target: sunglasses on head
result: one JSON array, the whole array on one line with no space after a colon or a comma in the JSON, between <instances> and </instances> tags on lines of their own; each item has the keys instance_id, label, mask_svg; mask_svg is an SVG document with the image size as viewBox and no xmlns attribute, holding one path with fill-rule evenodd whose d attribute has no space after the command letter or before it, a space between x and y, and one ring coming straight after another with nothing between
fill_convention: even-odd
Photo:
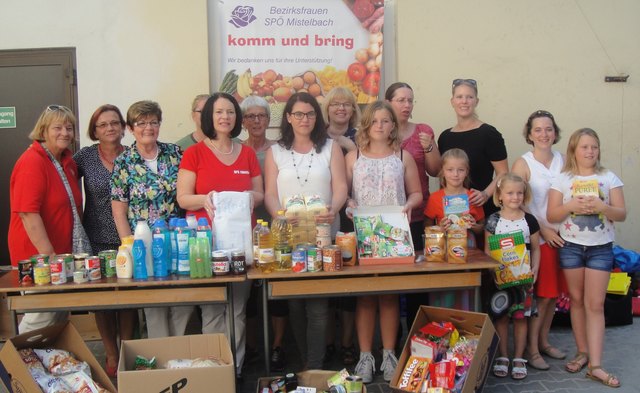
<instances>
[{"instance_id":1,"label":"sunglasses on head","mask_svg":"<svg viewBox=\"0 0 640 393\"><path fill-rule=\"evenodd\" d=\"M547 117L553 120L555 120L554 119L553 115L549 112L544 110L538 110L536 111L530 115L529 120L532 120L539 117Z\"/></svg>"},{"instance_id":2,"label":"sunglasses on head","mask_svg":"<svg viewBox=\"0 0 640 393\"><path fill-rule=\"evenodd\" d=\"M48 112L53 111L66 111L71 112L71 110L65 106L61 105L50 105L46 107L46 111Z\"/></svg>"},{"instance_id":3,"label":"sunglasses on head","mask_svg":"<svg viewBox=\"0 0 640 393\"><path fill-rule=\"evenodd\" d=\"M451 86L456 87L462 84L469 84L475 87L477 84L476 80L472 79L454 79Z\"/></svg>"}]
</instances>

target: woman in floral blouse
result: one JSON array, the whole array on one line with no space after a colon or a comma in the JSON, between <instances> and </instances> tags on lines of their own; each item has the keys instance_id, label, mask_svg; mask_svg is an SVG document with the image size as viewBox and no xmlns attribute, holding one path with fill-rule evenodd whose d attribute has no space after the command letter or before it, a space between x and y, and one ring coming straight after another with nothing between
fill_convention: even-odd
<instances>
[{"instance_id":1,"label":"woman in floral blouse","mask_svg":"<svg viewBox=\"0 0 640 393\"><path fill-rule=\"evenodd\" d=\"M140 101L132 104L127 113L127 126L135 138L135 142L115 159L111 182L112 211L118 234L121 238L132 234L138 219L145 219L150 227L159 219L167 220L169 216L178 214L176 184L179 165L182 156L179 146L172 144L158 142L162 113L160 106L154 101ZM172 335L182 335L191 311L191 307L171 307L171 317L169 317L169 308L146 308L145 313L149 337L162 337Z\"/></svg>"}]
</instances>

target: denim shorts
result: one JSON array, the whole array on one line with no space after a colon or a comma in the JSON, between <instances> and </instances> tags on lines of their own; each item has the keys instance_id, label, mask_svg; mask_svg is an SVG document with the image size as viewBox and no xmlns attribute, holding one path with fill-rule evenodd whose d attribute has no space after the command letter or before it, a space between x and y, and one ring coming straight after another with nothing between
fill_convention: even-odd
<instances>
[{"instance_id":1,"label":"denim shorts","mask_svg":"<svg viewBox=\"0 0 640 393\"><path fill-rule=\"evenodd\" d=\"M611 242L606 244L593 246L586 246L565 241L564 247L559 248L560 266L562 269L587 268L610 272L612 269L614 260Z\"/></svg>"}]
</instances>

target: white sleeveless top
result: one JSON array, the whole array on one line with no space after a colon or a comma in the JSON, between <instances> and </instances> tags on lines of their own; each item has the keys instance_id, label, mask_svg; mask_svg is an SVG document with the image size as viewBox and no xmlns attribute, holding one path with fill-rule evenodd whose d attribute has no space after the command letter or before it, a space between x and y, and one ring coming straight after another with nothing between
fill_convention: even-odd
<instances>
[{"instance_id":1,"label":"white sleeveless top","mask_svg":"<svg viewBox=\"0 0 640 393\"><path fill-rule=\"evenodd\" d=\"M359 152L358 157L353 166L353 178L352 183L353 195L355 200L359 206L373 206L390 205L403 206L406 202L406 195L404 183L404 166L402 160L395 153L383 158L370 158Z\"/></svg>"},{"instance_id":2,"label":"white sleeveless top","mask_svg":"<svg viewBox=\"0 0 640 393\"><path fill-rule=\"evenodd\" d=\"M544 165L535 159L532 152L528 152L522 155L529 168L530 174L529 185L532 192L532 199L528 206L529 210L535 217L541 226L547 226L558 230L560 225L556 223L552 224L547 221L548 192L554 179L560 174L564 164L562 154L553 150L553 158L549 168ZM544 245L544 241L541 236L540 243Z\"/></svg>"},{"instance_id":3,"label":"white sleeveless top","mask_svg":"<svg viewBox=\"0 0 640 393\"><path fill-rule=\"evenodd\" d=\"M315 148L305 154L300 154L292 149L288 150L277 143L271 146L274 161L278 169L277 185L279 201L282 203L284 199L297 194L309 196L318 195L324 200L327 205L331 205L332 197L331 174L330 165L333 140L327 139L319 154ZM338 231L340 224L339 217L337 213L332 228L332 236Z\"/></svg>"}]
</instances>

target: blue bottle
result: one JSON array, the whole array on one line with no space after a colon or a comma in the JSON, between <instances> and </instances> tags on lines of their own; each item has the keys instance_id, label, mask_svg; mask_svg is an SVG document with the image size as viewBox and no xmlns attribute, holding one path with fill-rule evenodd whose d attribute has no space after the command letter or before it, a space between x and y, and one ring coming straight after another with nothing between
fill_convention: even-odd
<instances>
[{"instance_id":1,"label":"blue bottle","mask_svg":"<svg viewBox=\"0 0 640 393\"><path fill-rule=\"evenodd\" d=\"M170 237L165 220L160 219L155 222L152 231L153 238L152 243L153 262L154 276L159 277L167 277L170 273L170 258L171 250Z\"/></svg>"},{"instance_id":2,"label":"blue bottle","mask_svg":"<svg viewBox=\"0 0 640 393\"><path fill-rule=\"evenodd\" d=\"M207 218L202 217L198 219L197 226L196 237L199 238L206 237L208 240L209 246L211 250L212 244L212 230L207 219Z\"/></svg>"},{"instance_id":3,"label":"blue bottle","mask_svg":"<svg viewBox=\"0 0 640 393\"><path fill-rule=\"evenodd\" d=\"M175 231L178 254L177 274L182 275L190 275L190 269L189 246L190 229L187 226L186 220L181 218L177 220Z\"/></svg>"},{"instance_id":4,"label":"blue bottle","mask_svg":"<svg viewBox=\"0 0 640 393\"><path fill-rule=\"evenodd\" d=\"M170 217L169 222L169 227L168 229L170 237L170 274L177 274L178 266L178 250L177 243L175 235L175 229L178 219L177 217Z\"/></svg>"},{"instance_id":5,"label":"blue bottle","mask_svg":"<svg viewBox=\"0 0 640 393\"><path fill-rule=\"evenodd\" d=\"M147 270L146 265L146 250L144 242L142 239L135 239L132 249L132 254L134 262L134 280L147 280L148 278Z\"/></svg>"}]
</instances>

